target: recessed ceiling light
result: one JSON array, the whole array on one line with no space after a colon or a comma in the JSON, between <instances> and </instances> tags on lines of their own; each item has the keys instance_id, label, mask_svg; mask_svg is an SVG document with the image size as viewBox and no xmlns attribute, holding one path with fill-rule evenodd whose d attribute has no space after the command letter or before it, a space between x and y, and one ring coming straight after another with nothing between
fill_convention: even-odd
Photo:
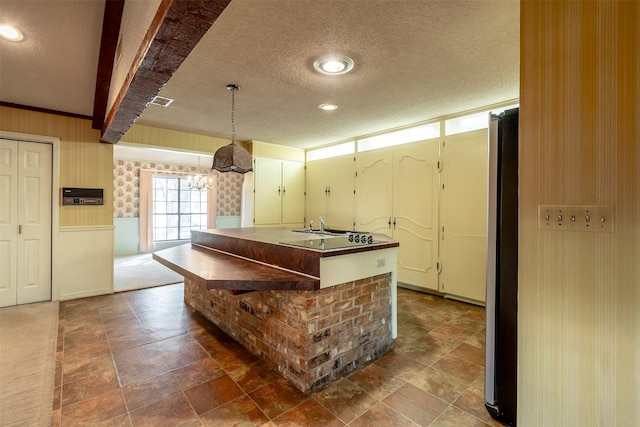
<instances>
[{"instance_id":1,"label":"recessed ceiling light","mask_svg":"<svg viewBox=\"0 0 640 427\"><path fill-rule=\"evenodd\" d=\"M354 61L350 58L346 56L340 55L330 55L317 59L314 63L314 67L318 72L329 75L338 75L347 73L353 69L354 65Z\"/></svg>"},{"instance_id":2,"label":"recessed ceiling light","mask_svg":"<svg viewBox=\"0 0 640 427\"><path fill-rule=\"evenodd\" d=\"M9 25L4 24L0 24L0 37L10 41L21 41L24 37L21 31L16 28Z\"/></svg>"},{"instance_id":3,"label":"recessed ceiling light","mask_svg":"<svg viewBox=\"0 0 640 427\"><path fill-rule=\"evenodd\" d=\"M324 104L320 104L319 107L321 110L328 111L332 111L337 109L338 107L338 106L334 104L330 104L322 103Z\"/></svg>"}]
</instances>

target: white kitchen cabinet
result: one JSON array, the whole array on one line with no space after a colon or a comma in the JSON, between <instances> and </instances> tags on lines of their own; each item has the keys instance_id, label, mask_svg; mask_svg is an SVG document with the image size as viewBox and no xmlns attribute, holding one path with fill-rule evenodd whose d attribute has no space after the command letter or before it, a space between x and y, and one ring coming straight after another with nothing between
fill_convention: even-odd
<instances>
[{"instance_id":1,"label":"white kitchen cabinet","mask_svg":"<svg viewBox=\"0 0 640 427\"><path fill-rule=\"evenodd\" d=\"M439 185L438 158L439 141L434 139L395 147L358 153L356 157L356 229L369 232L384 233L400 242L398 253L398 281L414 287L434 290L438 290L438 189Z\"/></svg>"},{"instance_id":2,"label":"white kitchen cabinet","mask_svg":"<svg viewBox=\"0 0 640 427\"><path fill-rule=\"evenodd\" d=\"M254 157L254 226L273 226L300 227L304 226L305 204L305 176L304 163L277 159Z\"/></svg>"},{"instance_id":3,"label":"white kitchen cabinet","mask_svg":"<svg viewBox=\"0 0 640 427\"><path fill-rule=\"evenodd\" d=\"M307 162L306 177L306 217L307 225L310 221L314 222L313 228L319 228L319 217L324 217L327 228L353 230L354 224L354 184L355 170L353 154Z\"/></svg>"},{"instance_id":4,"label":"white kitchen cabinet","mask_svg":"<svg viewBox=\"0 0 640 427\"><path fill-rule=\"evenodd\" d=\"M442 264L440 279L440 292L475 302L484 302L486 298L486 257L487 235L487 204L488 142L487 129L448 136L442 144L441 151L443 162L441 175L442 185L442 195L440 205L442 231L440 245L440 256Z\"/></svg>"}]
</instances>

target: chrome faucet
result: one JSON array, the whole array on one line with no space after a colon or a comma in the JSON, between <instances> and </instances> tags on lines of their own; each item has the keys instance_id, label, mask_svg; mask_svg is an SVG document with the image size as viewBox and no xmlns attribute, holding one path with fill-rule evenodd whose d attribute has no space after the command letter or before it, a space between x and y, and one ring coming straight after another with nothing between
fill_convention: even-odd
<instances>
[{"instance_id":1,"label":"chrome faucet","mask_svg":"<svg viewBox=\"0 0 640 427\"><path fill-rule=\"evenodd\" d=\"M323 232L325 231L325 221L323 217L319 217L320 227L320 231Z\"/></svg>"},{"instance_id":2,"label":"chrome faucet","mask_svg":"<svg viewBox=\"0 0 640 427\"><path fill-rule=\"evenodd\" d=\"M313 222L314 221L310 220L309 225L309 231L313 231Z\"/></svg>"}]
</instances>

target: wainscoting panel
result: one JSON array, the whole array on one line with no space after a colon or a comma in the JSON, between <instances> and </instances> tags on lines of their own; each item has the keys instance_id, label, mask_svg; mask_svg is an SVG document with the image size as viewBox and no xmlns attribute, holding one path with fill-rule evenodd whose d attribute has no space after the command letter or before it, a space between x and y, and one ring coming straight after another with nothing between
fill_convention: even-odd
<instances>
[{"instance_id":1,"label":"wainscoting panel","mask_svg":"<svg viewBox=\"0 0 640 427\"><path fill-rule=\"evenodd\" d=\"M113 293L114 226L96 226L94 227L60 227L59 252L56 256L58 261L57 265L59 276L58 296L60 300L66 300L97 295Z\"/></svg>"}]
</instances>

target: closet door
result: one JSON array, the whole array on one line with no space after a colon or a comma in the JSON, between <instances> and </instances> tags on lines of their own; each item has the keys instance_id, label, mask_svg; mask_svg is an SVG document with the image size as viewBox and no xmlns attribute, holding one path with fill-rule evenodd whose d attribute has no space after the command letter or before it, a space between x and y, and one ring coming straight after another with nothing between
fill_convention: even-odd
<instances>
[{"instance_id":1,"label":"closet door","mask_svg":"<svg viewBox=\"0 0 640 427\"><path fill-rule=\"evenodd\" d=\"M486 268L487 224L488 140L487 129L474 131L450 136L443 142L442 153L444 164L442 171L443 188L441 202L442 235L441 246L442 272L440 279L440 292L475 302L486 302Z\"/></svg>"},{"instance_id":2,"label":"closet door","mask_svg":"<svg viewBox=\"0 0 640 427\"><path fill-rule=\"evenodd\" d=\"M0 306L5 306L51 300L51 194L52 146L48 144L6 140L0 140Z\"/></svg>"},{"instance_id":3,"label":"closet door","mask_svg":"<svg viewBox=\"0 0 640 427\"><path fill-rule=\"evenodd\" d=\"M393 238L401 243L398 252L398 281L421 288L438 290L438 270L437 266L439 249L438 234L439 217L438 212L438 190L439 180L438 157L439 141L436 139L409 144L395 148L393 155L394 162L393 219Z\"/></svg>"}]
</instances>

